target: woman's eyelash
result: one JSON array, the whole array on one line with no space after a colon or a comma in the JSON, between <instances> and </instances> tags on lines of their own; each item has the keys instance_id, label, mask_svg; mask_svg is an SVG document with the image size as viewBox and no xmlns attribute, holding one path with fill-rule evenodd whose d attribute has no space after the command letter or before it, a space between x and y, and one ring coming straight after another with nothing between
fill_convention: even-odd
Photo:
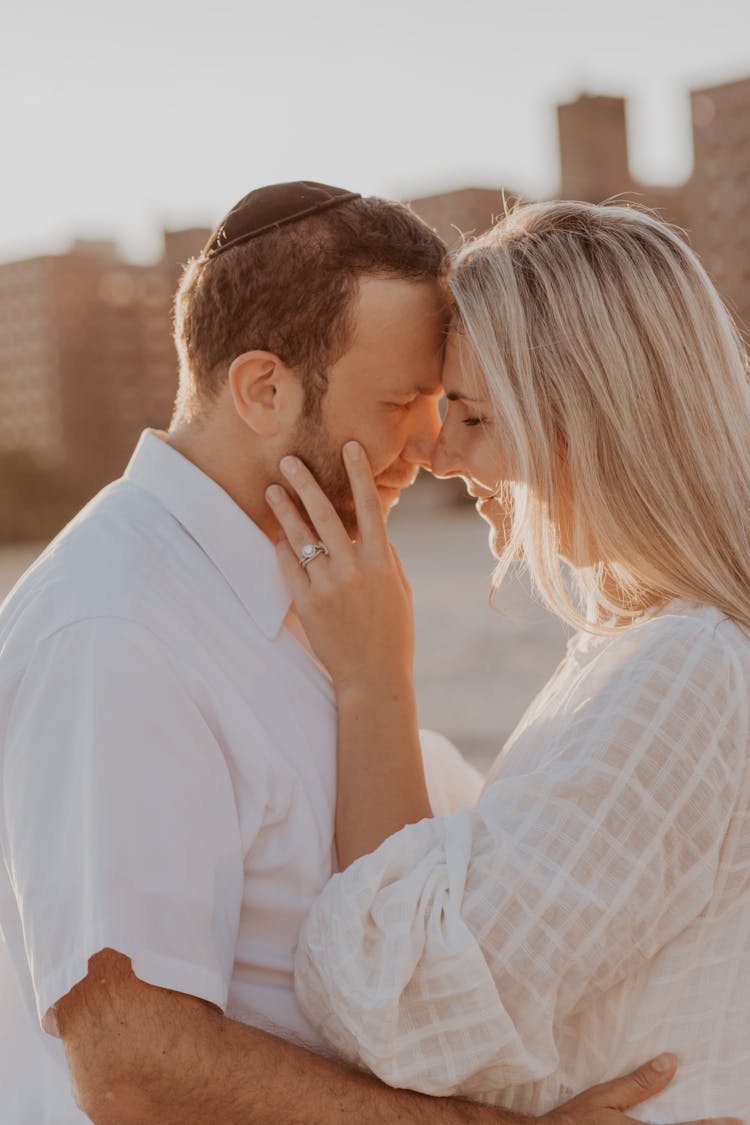
<instances>
[{"instance_id":1,"label":"woman's eyelash","mask_svg":"<svg viewBox=\"0 0 750 1125\"><path fill-rule=\"evenodd\" d=\"M472 427L479 425L485 421L483 418L477 417L471 417L463 420L463 425Z\"/></svg>"}]
</instances>

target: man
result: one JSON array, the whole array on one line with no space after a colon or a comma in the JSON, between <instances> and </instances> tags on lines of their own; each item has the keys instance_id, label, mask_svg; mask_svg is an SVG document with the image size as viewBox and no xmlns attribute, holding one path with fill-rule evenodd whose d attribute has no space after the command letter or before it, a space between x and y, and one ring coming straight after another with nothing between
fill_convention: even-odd
<instances>
[{"instance_id":1,"label":"man","mask_svg":"<svg viewBox=\"0 0 750 1125\"><path fill-rule=\"evenodd\" d=\"M307 460L354 534L354 514L339 451L346 438L358 438L368 451L385 508L429 464L440 421L437 410L445 313L440 284L444 249L431 231L403 207L304 182L253 191L226 217L181 282L175 312L181 384L170 434L145 433L124 475L80 513L18 586L0 614L0 741L4 784L2 925L19 981L47 1032L62 1038L81 1105L96 1125L172 1125L369 1121L513 1121L486 1108L392 1090L297 1045L321 1046L293 998L292 965L297 933L309 906L335 868L333 832L336 716L329 681L309 650L279 573L272 544L277 528L263 497L283 454L294 451ZM604 1107L630 1104L632 1081L568 1109L569 1120L606 1120ZM633 1102L664 1085L672 1072L643 1069Z\"/></svg>"}]
</instances>

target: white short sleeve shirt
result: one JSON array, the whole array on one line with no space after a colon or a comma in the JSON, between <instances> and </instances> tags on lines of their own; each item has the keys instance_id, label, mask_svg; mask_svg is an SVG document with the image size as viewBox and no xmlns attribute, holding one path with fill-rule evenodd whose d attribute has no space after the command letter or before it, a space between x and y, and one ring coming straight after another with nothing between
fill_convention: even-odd
<instances>
[{"instance_id":1,"label":"white short sleeve shirt","mask_svg":"<svg viewBox=\"0 0 750 1125\"><path fill-rule=\"evenodd\" d=\"M48 1032L55 1033L54 1004L86 975L88 957L106 946L124 952L143 981L201 997L232 1016L317 1046L322 1042L300 1010L293 991L293 964L300 923L335 868L334 827L336 715L330 680L284 623L291 604L271 544L220 487L153 433L145 432L123 478L105 489L44 552L0 610L0 850L0 928L18 986ZM36 1101L35 1125L78 1121L71 1101L45 1117ZM461 773L464 798L476 796L478 779ZM440 742L434 749L443 766L454 761Z\"/></svg>"}]
</instances>

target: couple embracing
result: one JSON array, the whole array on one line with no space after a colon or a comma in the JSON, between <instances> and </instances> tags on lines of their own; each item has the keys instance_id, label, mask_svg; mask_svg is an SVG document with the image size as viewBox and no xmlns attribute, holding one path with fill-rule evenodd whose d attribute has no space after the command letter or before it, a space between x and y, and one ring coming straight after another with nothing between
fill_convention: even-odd
<instances>
[{"instance_id":1,"label":"couple embracing","mask_svg":"<svg viewBox=\"0 0 750 1125\"><path fill-rule=\"evenodd\" d=\"M350 1122L625 1123L625 1112L654 1121L741 1117L750 1101L750 764L747 759L750 664L750 399L746 356L730 318L693 253L669 227L636 210L560 202L522 206L448 260L440 240L404 206L308 182L251 191L225 218L180 282L174 318L181 386L169 433L145 432L124 474L76 517L18 584L0 613L1 927L18 983L79 1099L41 1113L41 1092L19 1093L9 1125L73 1125L225 1125ZM387 512L422 467L463 477L489 527L498 583L513 560L523 559L545 601L577 629L565 659L510 738L487 779L480 780L445 741L417 730L410 590L384 527Z\"/></svg>"}]
</instances>

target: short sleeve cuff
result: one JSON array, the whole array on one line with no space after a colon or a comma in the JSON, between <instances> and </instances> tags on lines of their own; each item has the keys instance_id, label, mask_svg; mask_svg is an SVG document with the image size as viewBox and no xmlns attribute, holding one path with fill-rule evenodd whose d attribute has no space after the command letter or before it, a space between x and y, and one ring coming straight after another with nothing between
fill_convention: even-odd
<instances>
[{"instance_id":1,"label":"short sleeve cuff","mask_svg":"<svg viewBox=\"0 0 750 1125\"><path fill-rule=\"evenodd\" d=\"M104 949L113 949L130 958L134 974L145 984L190 995L213 1004L223 1013L226 1009L228 997L228 982L216 971L153 951L135 946L126 940L111 935L92 945L91 950L72 954L38 982L36 989L37 1008L42 1029L52 1035L60 1037L55 1010L56 1003L87 976L89 958Z\"/></svg>"}]
</instances>

